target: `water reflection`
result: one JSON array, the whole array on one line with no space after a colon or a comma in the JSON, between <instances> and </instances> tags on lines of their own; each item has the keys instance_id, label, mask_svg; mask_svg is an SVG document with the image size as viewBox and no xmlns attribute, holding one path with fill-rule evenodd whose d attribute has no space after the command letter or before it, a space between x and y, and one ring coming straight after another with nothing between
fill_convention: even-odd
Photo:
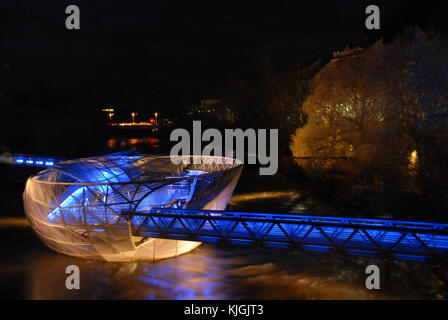
<instances>
[{"instance_id":1,"label":"water reflection","mask_svg":"<svg viewBox=\"0 0 448 320\"><path fill-rule=\"evenodd\" d=\"M24 217L9 217L7 218L0 218L0 228L23 228L30 227L28 220Z\"/></svg>"},{"instance_id":2,"label":"water reflection","mask_svg":"<svg viewBox=\"0 0 448 320\"><path fill-rule=\"evenodd\" d=\"M112 150L121 149L135 149L138 147L155 148L159 148L159 140L155 138L146 137L142 137L140 138L116 138L108 139L107 141L107 145L108 149Z\"/></svg>"},{"instance_id":3,"label":"water reflection","mask_svg":"<svg viewBox=\"0 0 448 320\"><path fill-rule=\"evenodd\" d=\"M268 199L270 200L274 199L285 200L285 198L289 200L293 200L299 196L299 192L292 190L294 191L270 191L250 193L235 195L232 197L230 203L236 205L247 202L252 201L264 200Z\"/></svg>"},{"instance_id":4,"label":"water reflection","mask_svg":"<svg viewBox=\"0 0 448 320\"><path fill-rule=\"evenodd\" d=\"M153 263L105 263L81 260L50 253L39 258L30 271L29 291L32 299L90 299L94 298L133 299L242 299L246 298L265 299L383 299L392 297L382 292L372 292L364 288L358 272L351 266L352 272L338 263L316 267L323 262L335 262L325 258L314 256L307 257L307 261L295 262L288 266L292 261L302 257L292 252L285 253L282 257L270 250L260 249L253 249L249 258L246 249L225 250L208 245L204 245L189 254ZM81 290L65 290L65 267L70 264L78 265L81 273Z\"/></svg>"},{"instance_id":5,"label":"water reflection","mask_svg":"<svg viewBox=\"0 0 448 320\"><path fill-rule=\"evenodd\" d=\"M0 218L0 246L3 257L0 261L0 281L3 293L10 298L47 299L386 299L417 298L444 299L448 297L447 286L448 270L440 269L436 271L434 266L420 263L363 258L358 257L326 255L265 248L230 248L204 244L187 254L173 258L154 262L122 263L111 263L78 259L53 252L40 241L28 225L25 218ZM238 194L232 198L233 204L254 210L277 206L281 203L290 203L287 212L296 210L300 202L306 209L309 205L302 202L299 194L287 190L270 192ZM381 290L366 290L364 283L366 278L365 267L371 264L377 264L381 271ZM81 290L67 290L65 286L65 268L73 264L80 268L81 278Z\"/></svg>"}]
</instances>

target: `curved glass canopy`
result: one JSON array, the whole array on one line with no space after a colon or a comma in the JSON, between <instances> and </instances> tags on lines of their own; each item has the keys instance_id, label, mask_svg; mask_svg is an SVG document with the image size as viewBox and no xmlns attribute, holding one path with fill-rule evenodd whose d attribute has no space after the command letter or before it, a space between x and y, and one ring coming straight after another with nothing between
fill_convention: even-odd
<instances>
[{"instance_id":1,"label":"curved glass canopy","mask_svg":"<svg viewBox=\"0 0 448 320\"><path fill-rule=\"evenodd\" d=\"M24 194L25 213L33 228L42 240L51 248L62 253L79 257L115 261L154 260L171 257L187 252L201 244L190 241L147 238L136 235L143 220L137 213L155 208L190 209L225 210L238 180L242 167L241 162L232 158L192 156L180 157L138 155L134 156L120 155L107 155L103 156L65 161L43 171L28 179Z\"/></svg>"}]
</instances>

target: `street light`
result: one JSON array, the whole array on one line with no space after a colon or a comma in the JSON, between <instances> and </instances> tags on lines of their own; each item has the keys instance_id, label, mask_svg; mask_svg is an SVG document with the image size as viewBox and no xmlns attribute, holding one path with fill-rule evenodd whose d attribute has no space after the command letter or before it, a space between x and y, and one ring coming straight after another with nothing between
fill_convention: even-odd
<instances>
[{"instance_id":1,"label":"street light","mask_svg":"<svg viewBox=\"0 0 448 320\"><path fill-rule=\"evenodd\" d=\"M131 114L132 118L132 122L135 123L135 115L137 115L137 113L133 112Z\"/></svg>"},{"instance_id":2,"label":"street light","mask_svg":"<svg viewBox=\"0 0 448 320\"><path fill-rule=\"evenodd\" d=\"M155 115L155 123L157 126L157 122L158 114L156 111L154 115Z\"/></svg>"},{"instance_id":3,"label":"street light","mask_svg":"<svg viewBox=\"0 0 448 320\"><path fill-rule=\"evenodd\" d=\"M112 118L114 115L115 114L111 112L109 113L108 114L110 122L112 122Z\"/></svg>"}]
</instances>

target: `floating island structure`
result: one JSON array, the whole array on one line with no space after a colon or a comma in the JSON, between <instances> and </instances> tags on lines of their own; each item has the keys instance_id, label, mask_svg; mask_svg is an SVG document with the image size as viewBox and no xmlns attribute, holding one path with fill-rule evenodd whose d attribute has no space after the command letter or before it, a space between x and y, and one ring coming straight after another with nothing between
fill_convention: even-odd
<instances>
[{"instance_id":1,"label":"floating island structure","mask_svg":"<svg viewBox=\"0 0 448 320\"><path fill-rule=\"evenodd\" d=\"M199 246L200 242L151 238L146 238L136 235L144 219L137 213L157 208L224 210L229 202L242 170L242 162L231 158L207 156L187 156L181 157L114 154L103 156L64 161L42 171L28 179L23 196L26 215L32 227L45 244L56 251L65 254L82 258L121 262L136 261L152 261L176 256L190 251Z\"/></svg>"}]
</instances>

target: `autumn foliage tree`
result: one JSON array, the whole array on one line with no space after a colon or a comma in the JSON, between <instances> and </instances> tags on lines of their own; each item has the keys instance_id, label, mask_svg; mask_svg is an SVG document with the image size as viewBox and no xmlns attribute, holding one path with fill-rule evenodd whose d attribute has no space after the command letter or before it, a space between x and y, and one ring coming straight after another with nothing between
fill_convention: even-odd
<instances>
[{"instance_id":1,"label":"autumn foliage tree","mask_svg":"<svg viewBox=\"0 0 448 320\"><path fill-rule=\"evenodd\" d=\"M425 32L417 28L410 28L391 43L385 44L381 41L364 50L357 48L335 53L334 58L313 79L313 90L303 105L303 111L307 117L307 123L292 135L290 146L297 163L313 176L339 179L361 189L371 189L388 193L406 193L413 194L436 205L436 211L443 211L448 199L447 181L448 177L447 157L448 75L448 51L446 39L434 32Z\"/></svg>"},{"instance_id":2,"label":"autumn foliage tree","mask_svg":"<svg viewBox=\"0 0 448 320\"><path fill-rule=\"evenodd\" d=\"M306 125L302 128L298 129L292 139L291 147L293 154L303 167L316 171L333 170L360 172L361 166L366 166L376 160L378 147L381 145L384 131L383 96L378 94L381 89L379 83L371 81L376 70L376 59L379 51L384 47L380 41L365 51L347 49L335 55L334 59L315 77L313 92L302 106L308 120Z\"/></svg>"}]
</instances>

